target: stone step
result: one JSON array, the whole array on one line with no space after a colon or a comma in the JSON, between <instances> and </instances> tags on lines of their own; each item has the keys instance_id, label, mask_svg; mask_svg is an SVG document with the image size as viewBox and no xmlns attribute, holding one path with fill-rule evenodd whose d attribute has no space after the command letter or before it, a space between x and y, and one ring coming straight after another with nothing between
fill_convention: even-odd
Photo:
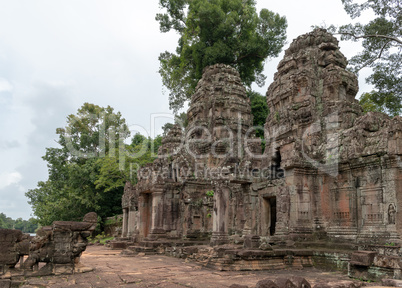
<instances>
[{"instance_id":1,"label":"stone step","mask_svg":"<svg viewBox=\"0 0 402 288\"><path fill-rule=\"evenodd\" d=\"M156 254L156 252L154 248L150 247L138 246L133 245L126 248L128 249L125 250L129 250L132 251L136 253L145 253L145 255L152 255Z\"/></svg>"},{"instance_id":2,"label":"stone step","mask_svg":"<svg viewBox=\"0 0 402 288\"><path fill-rule=\"evenodd\" d=\"M179 241L159 240L154 240L156 241L150 240L144 240L140 242L139 241L138 246L139 246L156 248L160 246L175 247L198 246L196 245L208 245L210 241L203 241L197 240L199 241L194 240L194 241L183 240Z\"/></svg>"},{"instance_id":3,"label":"stone step","mask_svg":"<svg viewBox=\"0 0 402 288\"><path fill-rule=\"evenodd\" d=\"M108 244L110 244L110 248L114 250L125 249L128 247L128 242L122 241L112 241Z\"/></svg>"},{"instance_id":4,"label":"stone step","mask_svg":"<svg viewBox=\"0 0 402 288\"><path fill-rule=\"evenodd\" d=\"M129 237L115 237L114 240L117 241L125 241L130 242L131 240L131 238Z\"/></svg>"}]
</instances>

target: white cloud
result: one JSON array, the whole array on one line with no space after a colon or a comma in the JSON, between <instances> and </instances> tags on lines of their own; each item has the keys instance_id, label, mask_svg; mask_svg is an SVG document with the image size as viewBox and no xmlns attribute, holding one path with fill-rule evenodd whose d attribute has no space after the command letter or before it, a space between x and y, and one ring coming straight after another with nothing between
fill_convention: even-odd
<instances>
[{"instance_id":1,"label":"white cloud","mask_svg":"<svg viewBox=\"0 0 402 288\"><path fill-rule=\"evenodd\" d=\"M8 141L10 140L3 140L5 141L0 140L0 149L11 149L20 147L21 145L18 141L14 140Z\"/></svg>"},{"instance_id":2,"label":"white cloud","mask_svg":"<svg viewBox=\"0 0 402 288\"><path fill-rule=\"evenodd\" d=\"M1 77L0 78L0 92L11 92L13 89L13 87L10 82L5 79Z\"/></svg>"},{"instance_id":3,"label":"white cloud","mask_svg":"<svg viewBox=\"0 0 402 288\"><path fill-rule=\"evenodd\" d=\"M15 184L21 181L22 180L22 176L20 173L16 172L10 172L12 173L8 173L0 174L0 190L10 185Z\"/></svg>"}]
</instances>

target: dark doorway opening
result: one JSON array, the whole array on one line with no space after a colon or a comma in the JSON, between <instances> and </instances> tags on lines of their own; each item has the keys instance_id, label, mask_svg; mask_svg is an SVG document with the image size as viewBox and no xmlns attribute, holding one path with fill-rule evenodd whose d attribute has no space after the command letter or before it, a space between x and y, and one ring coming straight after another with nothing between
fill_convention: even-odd
<instances>
[{"instance_id":1,"label":"dark doorway opening","mask_svg":"<svg viewBox=\"0 0 402 288\"><path fill-rule=\"evenodd\" d=\"M264 197L263 200L263 209L262 230L262 234L266 236L272 236L275 234L277 217L276 211L277 213L276 202L276 198L277 197L273 196L271 197Z\"/></svg>"},{"instance_id":2,"label":"dark doorway opening","mask_svg":"<svg viewBox=\"0 0 402 288\"><path fill-rule=\"evenodd\" d=\"M276 215L276 197L270 197L272 198L268 198L268 199L270 206L270 213L271 223L269 232L271 236L275 234L276 224L277 219Z\"/></svg>"}]
</instances>

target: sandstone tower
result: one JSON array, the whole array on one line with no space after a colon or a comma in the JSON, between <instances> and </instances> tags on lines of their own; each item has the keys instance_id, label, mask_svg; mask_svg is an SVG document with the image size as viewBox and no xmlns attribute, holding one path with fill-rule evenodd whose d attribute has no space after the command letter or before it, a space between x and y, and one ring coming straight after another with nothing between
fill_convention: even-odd
<instances>
[{"instance_id":1,"label":"sandstone tower","mask_svg":"<svg viewBox=\"0 0 402 288\"><path fill-rule=\"evenodd\" d=\"M260 141L254 137L250 104L238 73L234 68L221 64L207 67L197 86L188 110L188 125L186 129L175 126L164 139L157 158L153 164L144 167L135 186L128 185L123 200L124 221L123 234L139 240L172 239L187 239L209 240L212 245L228 243L234 237L256 237L275 243L291 239L298 241L317 239L358 243L370 243L401 242L402 224L399 212L402 202L402 120L400 116L392 118L380 113L364 114L355 97L358 90L357 76L346 70L347 60L339 50L338 40L321 28L296 38L285 53L267 93L267 101L270 111L265 127L266 148L262 155Z\"/></svg>"}]
</instances>

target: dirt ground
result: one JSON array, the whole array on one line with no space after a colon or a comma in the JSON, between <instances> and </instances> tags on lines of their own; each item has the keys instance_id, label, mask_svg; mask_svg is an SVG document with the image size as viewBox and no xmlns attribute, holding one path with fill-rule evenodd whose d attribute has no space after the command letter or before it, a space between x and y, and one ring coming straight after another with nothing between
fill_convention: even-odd
<instances>
[{"instance_id":1,"label":"dirt ground","mask_svg":"<svg viewBox=\"0 0 402 288\"><path fill-rule=\"evenodd\" d=\"M23 287L137 287L158 287L165 288L188 287L196 288L213 287L228 287L233 284L240 284L254 287L259 280L267 278L273 279L279 276L290 276L295 275L305 277L312 285L320 282L329 283L339 283L343 281L352 281L347 276L336 272L325 272L312 268L297 270L265 271L217 271L203 267L195 263L180 259L159 255L128 257L121 256L119 250L111 250L102 246L89 246L83 254L81 258L81 263L86 266L94 268L93 272L79 273L71 275L49 276L37 278L29 278ZM364 283L360 282L359 286Z\"/></svg>"}]
</instances>

